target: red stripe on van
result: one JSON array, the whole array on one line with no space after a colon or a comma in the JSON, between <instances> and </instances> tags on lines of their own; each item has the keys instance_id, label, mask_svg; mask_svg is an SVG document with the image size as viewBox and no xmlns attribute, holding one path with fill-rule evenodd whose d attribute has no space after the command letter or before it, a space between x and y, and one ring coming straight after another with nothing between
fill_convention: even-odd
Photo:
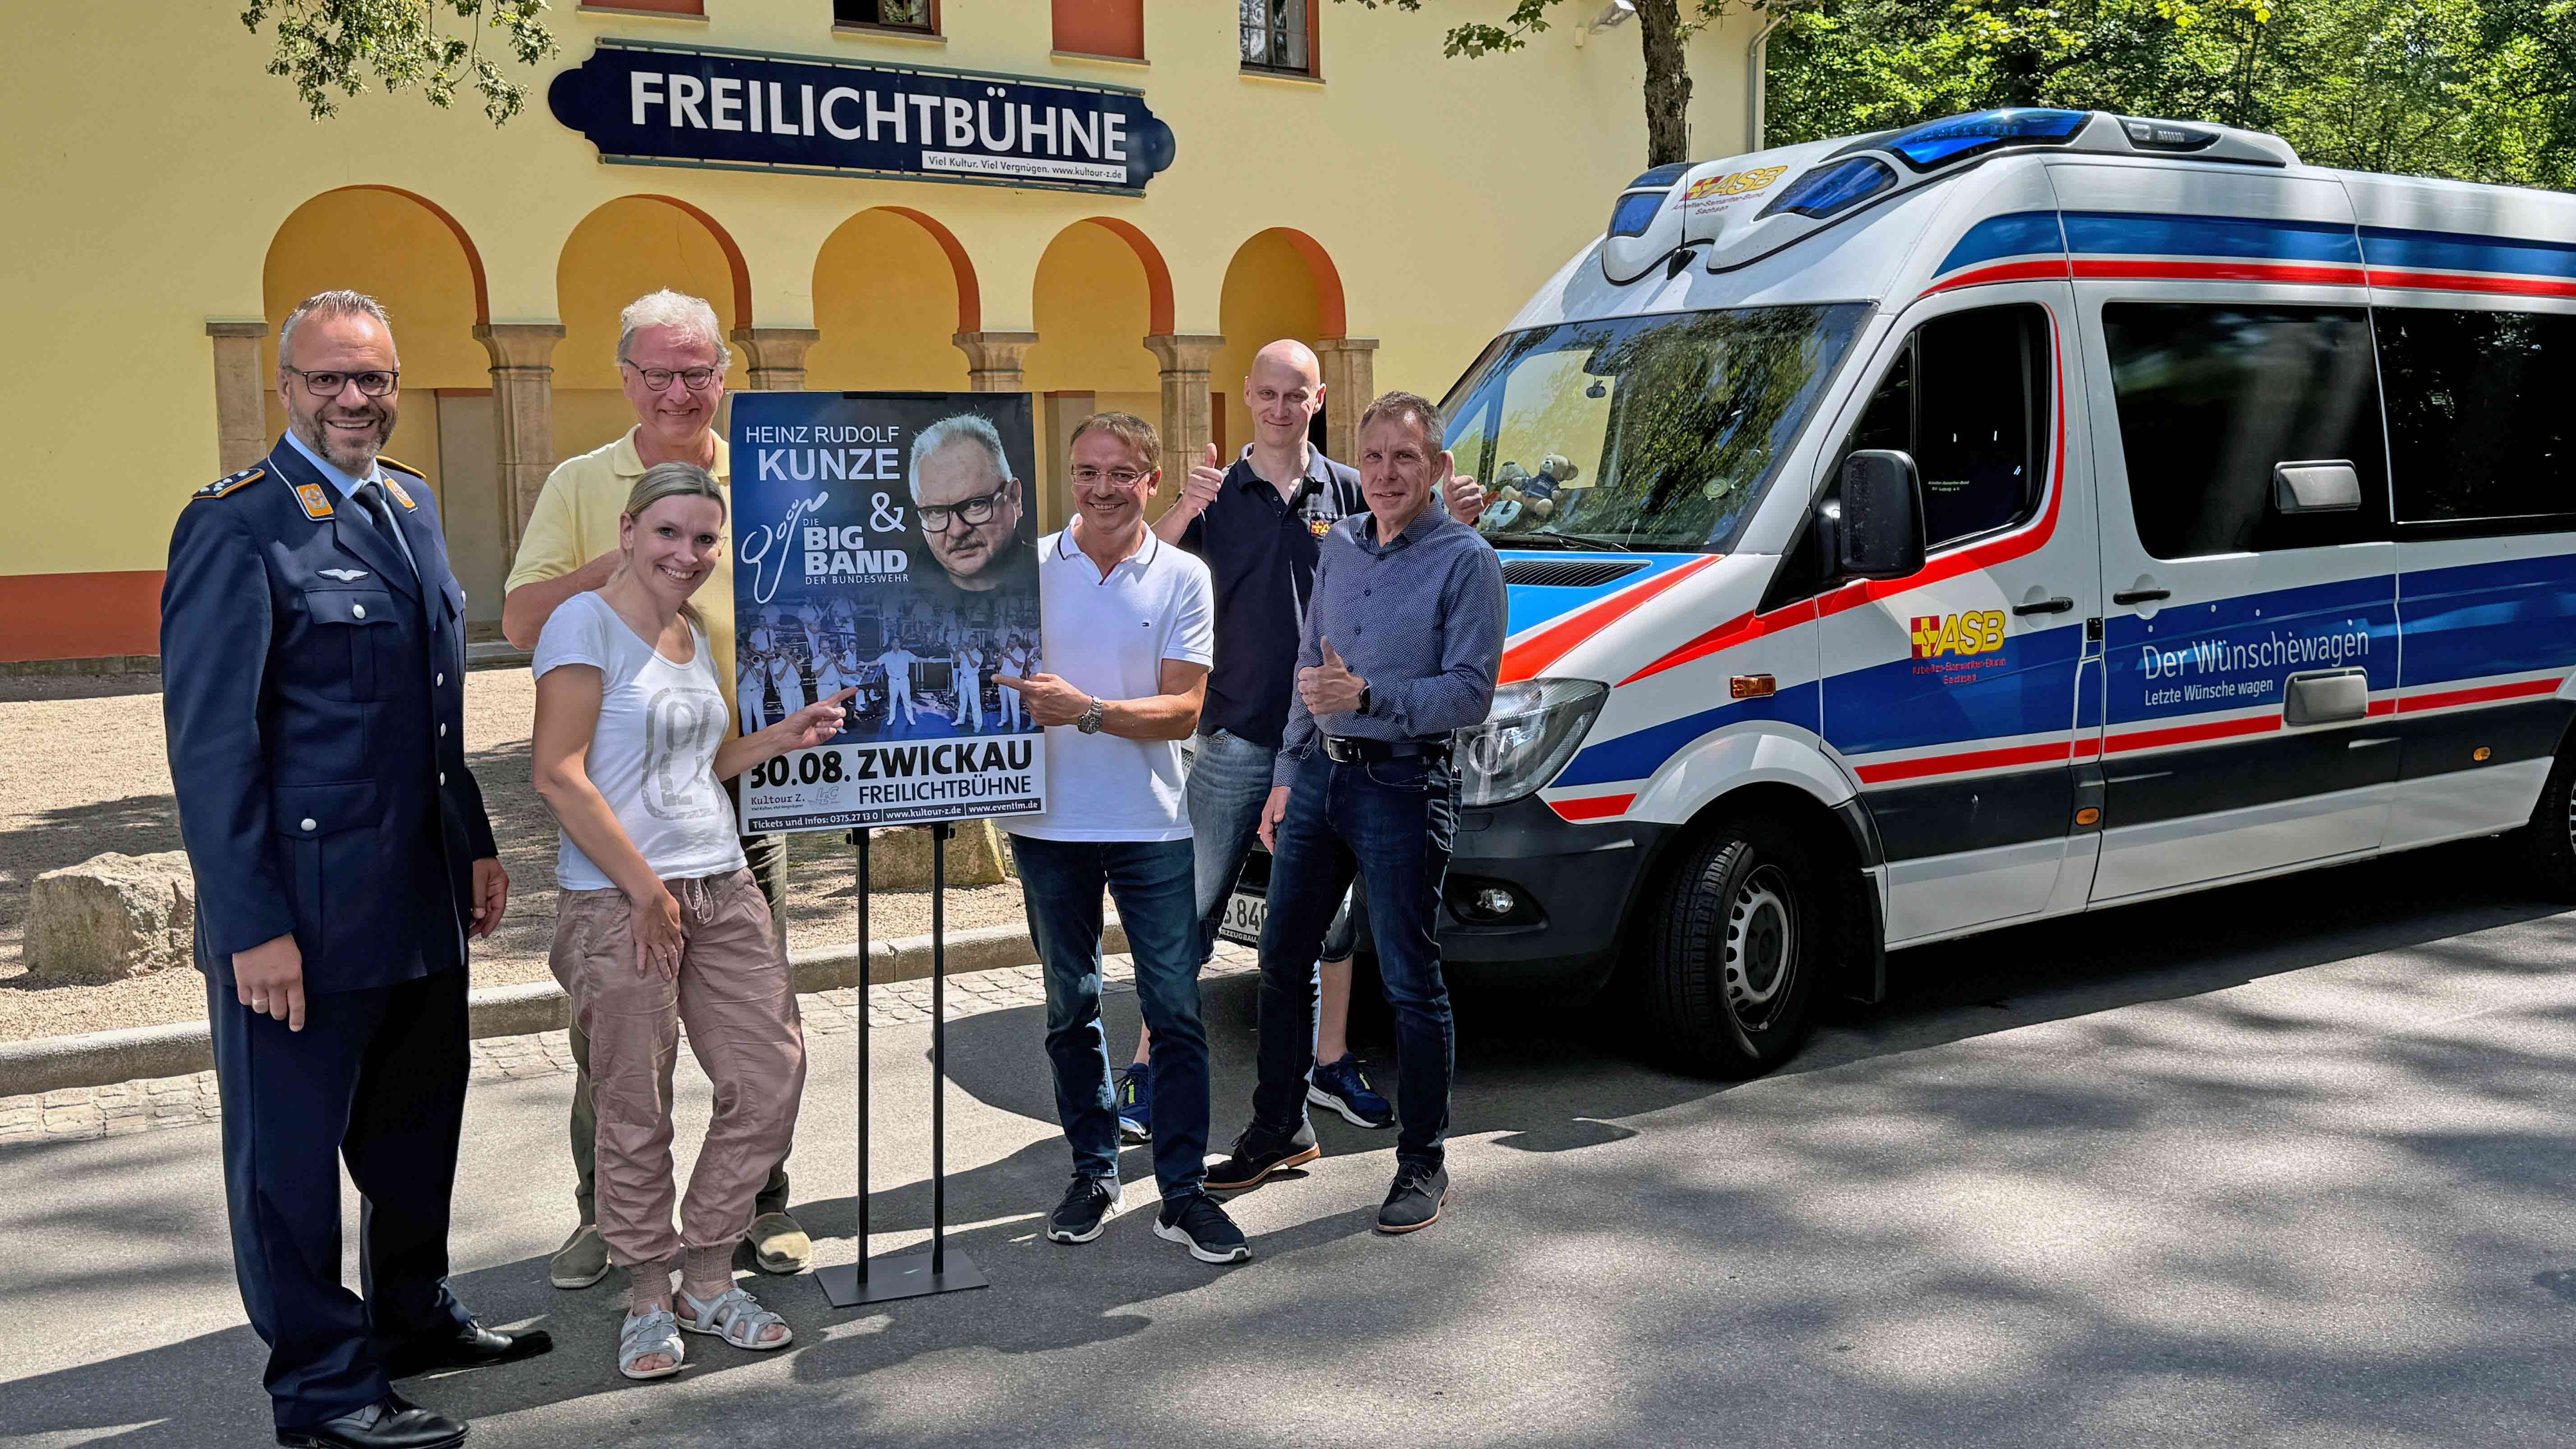
<instances>
[{"instance_id":1,"label":"red stripe on van","mask_svg":"<svg viewBox=\"0 0 2576 1449\"><path fill-rule=\"evenodd\" d=\"M2576 281L2552 278L2453 273L2392 271L2374 269L2369 275L2373 285L2401 289L2434 290L2524 296L2576 298Z\"/></svg>"},{"instance_id":2,"label":"red stripe on van","mask_svg":"<svg viewBox=\"0 0 2576 1449\"><path fill-rule=\"evenodd\" d=\"M1567 800L1551 800L1547 803L1553 811L1569 822L1590 821L1624 814L1636 800L1634 794L1619 794Z\"/></svg>"},{"instance_id":3,"label":"red stripe on van","mask_svg":"<svg viewBox=\"0 0 2576 1449\"><path fill-rule=\"evenodd\" d=\"M1718 555L1707 555L1655 576L1631 588L1603 598L1534 633L1523 642L1505 649L1498 682L1514 682L1529 679L1624 615L1716 561Z\"/></svg>"},{"instance_id":4,"label":"red stripe on van","mask_svg":"<svg viewBox=\"0 0 2576 1449\"><path fill-rule=\"evenodd\" d=\"M1926 296L1961 287L2027 280L2059 280L2069 277L2068 261L2063 255L2039 260L2009 262L1974 268L1933 284L1922 295Z\"/></svg>"},{"instance_id":5,"label":"red stripe on van","mask_svg":"<svg viewBox=\"0 0 2576 1449\"><path fill-rule=\"evenodd\" d=\"M2106 743L2106 752L2117 753L2277 731L2283 727L2283 720L2278 714L2257 717L2133 732L2110 737Z\"/></svg>"},{"instance_id":6,"label":"red stripe on van","mask_svg":"<svg viewBox=\"0 0 2576 1449\"><path fill-rule=\"evenodd\" d=\"M2364 286L2373 278L2360 267L2227 261L2152 261L2109 259L2092 260L2078 259L2072 265L2077 279L2254 281L2311 285Z\"/></svg>"},{"instance_id":7,"label":"red stripe on van","mask_svg":"<svg viewBox=\"0 0 2576 1449\"><path fill-rule=\"evenodd\" d=\"M1854 771L1864 785L2005 766L2061 762L2069 758L2069 743L2062 741L2043 744L1979 751L1857 766Z\"/></svg>"},{"instance_id":8,"label":"red stripe on van","mask_svg":"<svg viewBox=\"0 0 2576 1449\"><path fill-rule=\"evenodd\" d=\"M2402 713L2554 694L2563 681L2557 677L2412 696L2397 700L2397 709Z\"/></svg>"}]
</instances>

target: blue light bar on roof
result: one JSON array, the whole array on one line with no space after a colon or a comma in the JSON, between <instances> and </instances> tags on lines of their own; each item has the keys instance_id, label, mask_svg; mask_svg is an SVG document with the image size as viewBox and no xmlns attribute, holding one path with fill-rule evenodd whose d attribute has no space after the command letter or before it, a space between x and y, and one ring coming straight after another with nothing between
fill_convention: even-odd
<instances>
[{"instance_id":1,"label":"blue light bar on roof","mask_svg":"<svg viewBox=\"0 0 2576 1449\"><path fill-rule=\"evenodd\" d=\"M1633 191L1624 194L1616 201L1607 234L1616 237L1641 235L1647 230L1665 202L1668 191Z\"/></svg>"},{"instance_id":2,"label":"blue light bar on roof","mask_svg":"<svg viewBox=\"0 0 2576 1449\"><path fill-rule=\"evenodd\" d=\"M1785 212L1821 219L1829 218L1896 185L1896 174L1881 162L1869 157L1855 157L1810 171L1798 178L1763 210L1762 217Z\"/></svg>"},{"instance_id":3,"label":"blue light bar on roof","mask_svg":"<svg viewBox=\"0 0 2576 1449\"><path fill-rule=\"evenodd\" d=\"M1677 162L1655 167L1641 174L1629 183L1626 189L1631 190L1653 187L1669 188L1680 180L1695 164L1690 162Z\"/></svg>"},{"instance_id":4,"label":"blue light bar on roof","mask_svg":"<svg viewBox=\"0 0 2576 1449\"><path fill-rule=\"evenodd\" d=\"M1907 130L1877 147L1899 156L1918 171L1927 171L2013 144L2066 144L2090 120L2090 112L2054 109L2018 108L1973 113Z\"/></svg>"}]
</instances>

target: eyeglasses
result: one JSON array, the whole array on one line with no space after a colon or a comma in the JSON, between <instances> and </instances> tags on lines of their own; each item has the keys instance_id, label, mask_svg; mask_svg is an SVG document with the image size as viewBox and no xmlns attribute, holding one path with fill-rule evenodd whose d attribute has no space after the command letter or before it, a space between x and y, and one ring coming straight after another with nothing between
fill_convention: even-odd
<instances>
[{"instance_id":1,"label":"eyeglasses","mask_svg":"<svg viewBox=\"0 0 2576 1449\"><path fill-rule=\"evenodd\" d=\"M636 372L652 392L664 391L676 377L688 390L694 392L707 390L719 374L719 369L703 366L684 369L654 368L642 367L630 362L622 363Z\"/></svg>"},{"instance_id":2,"label":"eyeglasses","mask_svg":"<svg viewBox=\"0 0 2576 1449\"><path fill-rule=\"evenodd\" d=\"M347 385L354 383L363 395L371 397L381 396L393 390L399 375L398 370L376 370L353 372L323 371L309 371L289 365L282 365L283 369L302 378L308 391L316 398L327 399L337 397Z\"/></svg>"},{"instance_id":3,"label":"eyeglasses","mask_svg":"<svg viewBox=\"0 0 2576 1449\"><path fill-rule=\"evenodd\" d=\"M971 499L955 505L926 505L918 507L917 512L925 533L945 533L956 519L961 519L969 527L990 522L1007 490L1003 488L982 497Z\"/></svg>"},{"instance_id":4,"label":"eyeglasses","mask_svg":"<svg viewBox=\"0 0 2576 1449\"><path fill-rule=\"evenodd\" d=\"M1104 470L1091 466L1080 466L1072 469L1070 475L1074 482L1087 486L1096 484L1105 480L1121 488L1131 486L1147 476L1144 472L1131 469Z\"/></svg>"}]
</instances>

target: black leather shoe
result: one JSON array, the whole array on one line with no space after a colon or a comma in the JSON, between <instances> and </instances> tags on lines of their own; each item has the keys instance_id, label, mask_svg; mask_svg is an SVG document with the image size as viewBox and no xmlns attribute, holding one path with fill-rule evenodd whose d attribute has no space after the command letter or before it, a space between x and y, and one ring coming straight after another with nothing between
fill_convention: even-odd
<instances>
[{"instance_id":1,"label":"black leather shoe","mask_svg":"<svg viewBox=\"0 0 2576 1449\"><path fill-rule=\"evenodd\" d=\"M1275 1173L1309 1163L1320 1156L1320 1148L1310 1123L1301 1122L1293 1134L1282 1135L1270 1132L1255 1124L1238 1135L1227 1158L1207 1168L1204 1186L1208 1191L1237 1191L1252 1188Z\"/></svg>"},{"instance_id":2,"label":"black leather shoe","mask_svg":"<svg viewBox=\"0 0 2576 1449\"><path fill-rule=\"evenodd\" d=\"M385 1399L353 1413L300 1429L278 1428L275 1441L288 1449L454 1449L466 1440L469 1425L390 1394Z\"/></svg>"},{"instance_id":3,"label":"black leather shoe","mask_svg":"<svg viewBox=\"0 0 2576 1449\"><path fill-rule=\"evenodd\" d=\"M383 1367L389 1379L402 1379L437 1370L481 1367L535 1357L551 1350L551 1335L545 1330L500 1331L484 1326L479 1319L470 1319L453 1334L412 1340L390 1351Z\"/></svg>"}]
</instances>

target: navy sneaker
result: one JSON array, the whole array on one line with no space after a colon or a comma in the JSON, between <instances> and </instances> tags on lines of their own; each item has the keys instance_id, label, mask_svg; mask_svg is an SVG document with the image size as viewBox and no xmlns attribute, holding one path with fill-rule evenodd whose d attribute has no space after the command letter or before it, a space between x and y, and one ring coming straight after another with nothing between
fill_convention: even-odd
<instances>
[{"instance_id":1,"label":"navy sneaker","mask_svg":"<svg viewBox=\"0 0 2576 1449\"><path fill-rule=\"evenodd\" d=\"M1130 1144L1148 1142L1151 1138L1151 1069L1148 1063L1131 1064L1119 1077L1115 1086L1116 1111L1122 1141Z\"/></svg>"},{"instance_id":2,"label":"navy sneaker","mask_svg":"<svg viewBox=\"0 0 2576 1449\"><path fill-rule=\"evenodd\" d=\"M1161 1205L1154 1231L1158 1237L1184 1244L1198 1261L1217 1264L1248 1261L1252 1255L1245 1236L1213 1198L1204 1192L1195 1192L1176 1200L1167 1200Z\"/></svg>"},{"instance_id":3,"label":"navy sneaker","mask_svg":"<svg viewBox=\"0 0 2576 1449\"><path fill-rule=\"evenodd\" d=\"M1372 1129L1383 1129L1396 1123L1396 1111L1390 1102L1373 1088L1359 1059L1347 1053L1335 1062L1314 1067L1307 1095L1309 1103L1333 1109L1353 1124Z\"/></svg>"},{"instance_id":4,"label":"navy sneaker","mask_svg":"<svg viewBox=\"0 0 2576 1449\"><path fill-rule=\"evenodd\" d=\"M1046 1235L1053 1243L1080 1244L1091 1242L1100 1236L1108 1219L1116 1214L1122 1205L1122 1187L1116 1179L1076 1174L1064 1197L1049 1219Z\"/></svg>"}]
</instances>

